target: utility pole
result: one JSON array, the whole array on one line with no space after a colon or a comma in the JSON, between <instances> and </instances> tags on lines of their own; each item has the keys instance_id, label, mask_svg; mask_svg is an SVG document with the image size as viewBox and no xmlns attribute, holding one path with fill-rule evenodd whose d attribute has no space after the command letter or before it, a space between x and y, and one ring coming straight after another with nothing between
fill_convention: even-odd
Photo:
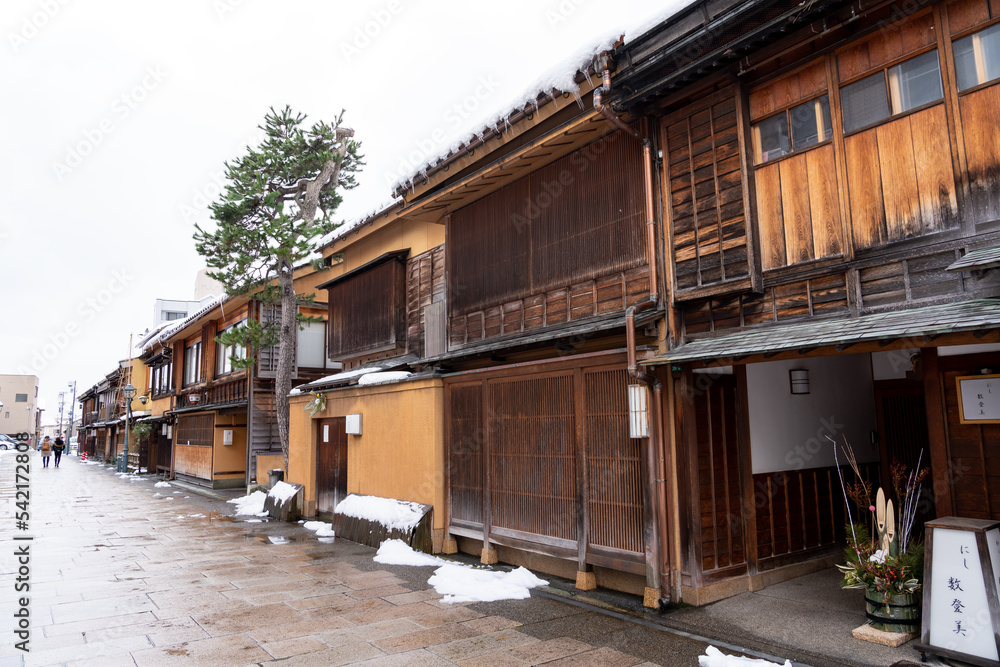
<instances>
[{"instance_id":1,"label":"utility pole","mask_svg":"<svg viewBox=\"0 0 1000 667\"><path fill-rule=\"evenodd\" d=\"M65 392L61 392L58 394L59 402L59 419L57 432L56 437L61 437L62 435L63 414L64 408L64 404Z\"/></svg>"},{"instance_id":2,"label":"utility pole","mask_svg":"<svg viewBox=\"0 0 1000 667\"><path fill-rule=\"evenodd\" d=\"M69 421L68 436L66 439L65 444L68 451L70 442L73 436L74 416L76 385L76 381L74 380L67 385L72 389L71 400L69 410Z\"/></svg>"}]
</instances>

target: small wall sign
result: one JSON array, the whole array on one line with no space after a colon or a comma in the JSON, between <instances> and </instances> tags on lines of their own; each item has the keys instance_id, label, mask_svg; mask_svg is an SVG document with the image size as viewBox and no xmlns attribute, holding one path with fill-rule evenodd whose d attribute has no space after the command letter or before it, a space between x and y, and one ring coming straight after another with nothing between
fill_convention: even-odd
<instances>
[{"instance_id":1,"label":"small wall sign","mask_svg":"<svg viewBox=\"0 0 1000 667\"><path fill-rule=\"evenodd\" d=\"M961 376L956 378L961 411L959 416L962 423L1000 423L1000 375L977 375L973 376Z\"/></svg>"}]
</instances>

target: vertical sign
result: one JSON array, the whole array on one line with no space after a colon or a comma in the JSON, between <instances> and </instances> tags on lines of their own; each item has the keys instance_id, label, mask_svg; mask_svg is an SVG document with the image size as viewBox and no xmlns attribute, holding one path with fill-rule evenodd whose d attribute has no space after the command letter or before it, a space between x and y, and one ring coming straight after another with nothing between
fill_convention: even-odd
<instances>
[{"instance_id":1,"label":"vertical sign","mask_svg":"<svg viewBox=\"0 0 1000 667\"><path fill-rule=\"evenodd\" d=\"M324 424L323 427L323 442L328 444L329 440L329 424Z\"/></svg>"},{"instance_id":2,"label":"vertical sign","mask_svg":"<svg viewBox=\"0 0 1000 667\"><path fill-rule=\"evenodd\" d=\"M962 660L978 665L996 665L1000 655L998 640L1000 628L1000 602L998 596L1000 581L995 574L1000 568L1000 523L993 521L948 517L926 523L928 546L925 563L923 620L921 642L917 647L920 651Z\"/></svg>"}]
</instances>

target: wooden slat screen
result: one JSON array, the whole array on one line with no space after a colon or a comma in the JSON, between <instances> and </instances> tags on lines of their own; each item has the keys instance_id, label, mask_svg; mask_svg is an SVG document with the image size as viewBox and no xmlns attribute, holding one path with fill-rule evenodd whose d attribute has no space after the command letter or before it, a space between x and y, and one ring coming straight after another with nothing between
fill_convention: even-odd
<instances>
[{"instance_id":1,"label":"wooden slat screen","mask_svg":"<svg viewBox=\"0 0 1000 667\"><path fill-rule=\"evenodd\" d=\"M635 267L646 263L641 146L635 139L617 131L453 213L447 224L447 266L451 315L459 315Z\"/></svg>"},{"instance_id":2,"label":"wooden slat screen","mask_svg":"<svg viewBox=\"0 0 1000 667\"><path fill-rule=\"evenodd\" d=\"M485 435L482 418L482 385L477 383L472 385L456 386L451 389L450 398L449 443L449 488L451 500L451 517L456 520L481 525L483 518L483 450Z\"/></svg>"},{"instance_id":3,"label":"wooden slat screen","mask_svg":"<svg viewBox=\"0 0 1000 667\"><path fill-rule=\"evenodd\" d=\"M746 563L745 537L738 437L736 421L738 410L736 403L736 382L734 376L722 376L714 381L708 389L695 403L698 440L698 465L702 552L702 571L706 572Z\"/></svg>"},{"instance_id":4,"label":"wooden slat screen","mask_svg":"<svg viewBox=\"0 0 1000 667\"><path fill-rule=\"evenodd\" d=\"M489 419L491 440L490 467L494 481L491 487L493 522L497 527L570 540L578 539L574 396L572 375L550 377L492 383L488 390Z\"/></svg>"},{"instance_id":5,"label":"wooden slat screen","mask_svg":"<svg viewBox=\"0 0 1000 667\"><path fill-rule=\"evenodd\" d=\"M953 513L958 516L980 519L1000 519L1000 424L961 423L962 408L956 378L960 376L977 374L980 369L970 366L965 368L943 371L941 380L944 393L948 443L948 471L953 495Z\"/></svg>"},{"instance_id":6,"label":"wooden slat screen","mask_svg":"<svg viewBox=\"0 0 1000 667\"><path fill-rule=\"evenodd\" d=\"M402 261L389 260L344 281L331 286L328 291L329 317L329 356L333 359L340 359L393 349L405 346L406 306L405 299L406 289L405 266Z\"/></svg>"},{"instance_id":7,"label":"wooden slat screen","mask_svg":"<svg viewBox=\"0 0 1000 667\"><path fill-rule=\"evenodd\" d=\"M588 520L589 539L592 544L635 552L643 552L641 449L640 440L629 438L628 429L627 386L630 380L626 369L589 372L585 374L586 465L588 486Z\"/></svg>"},{"instance_id":8,"label":"wooden slat screen","mask_svg":"<svg viewBox=\"0 0 1000 667\"><path fill-rule=\"evenodd\" d=\"M214 442L214 414L186 416L178 417L174 438L175 444L197 446L212 446Z\"/></svg>"},{"instance_id":9,"label":"wooden slat screen","mask_svg":"<svg viewBox=\"0 0 1000 667\"><path fill-rule=\"evenodd\" d=\"M737 117L736 88L732 87L703 103L666 118L663 134L671 225L675 294L676 299L696 298L703 288L751 278L751 258L749 249L740 155L744 150Z\"/></svg>"}]
</instances>

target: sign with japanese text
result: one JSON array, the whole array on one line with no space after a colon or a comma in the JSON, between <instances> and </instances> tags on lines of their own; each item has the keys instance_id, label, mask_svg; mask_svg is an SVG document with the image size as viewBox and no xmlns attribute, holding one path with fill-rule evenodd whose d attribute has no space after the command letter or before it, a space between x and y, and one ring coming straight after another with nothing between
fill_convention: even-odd
<instances>
[{"instance_id":1,"label":"sign with japanese text","mask_svg":"<svg viewBox=\"0 0 1000 667\"><path fill-rule=\"evenodd\" d=\"M957 378L958 390L961 409L960 419L962 423L1000 423L1000 375L978 375L976 376L962 376Z\"/></svg>"},{"instance_id":2,"label":"sign with japanese text","mask_svg":"<svg viewBox=\"0 0 1000 667\"><path fill-rule=\"evenodd\" d=\"M929 550L926 555L922 642L927 651L950 657L965 658L974 664L996 664L1000 657L996 630L1000 625L998 598L1000 582L994 573L1000 571L1000 525L993 521L948 517L926 523Z\"/></svg>"}]
</instances>

